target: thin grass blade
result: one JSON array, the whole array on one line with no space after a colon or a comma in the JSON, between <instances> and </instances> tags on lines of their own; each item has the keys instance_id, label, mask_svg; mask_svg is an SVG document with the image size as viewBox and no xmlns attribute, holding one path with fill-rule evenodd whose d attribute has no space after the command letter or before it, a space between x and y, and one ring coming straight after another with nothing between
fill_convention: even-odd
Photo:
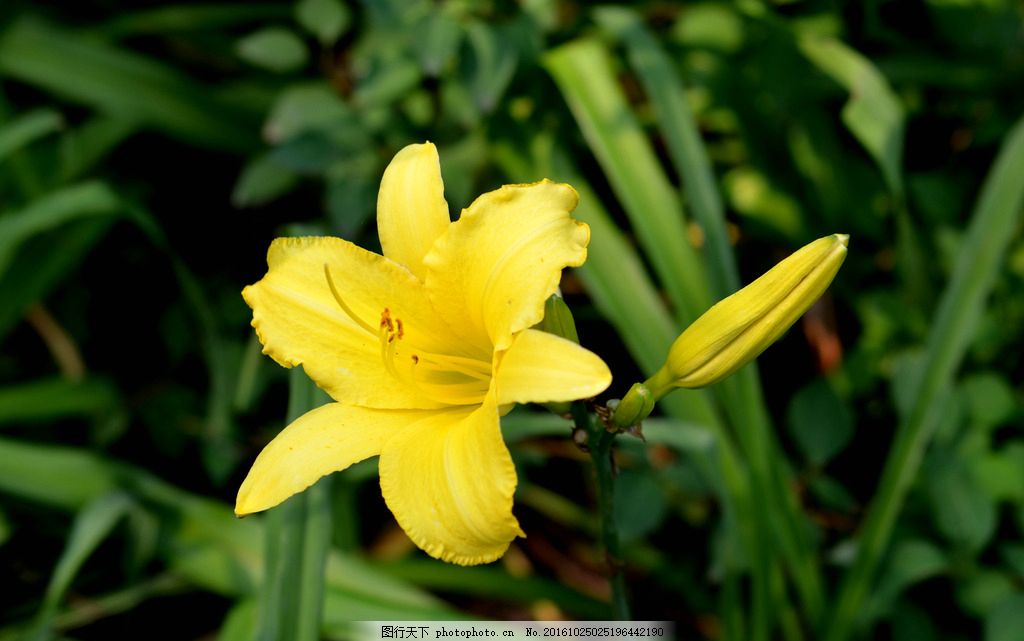
<instances>
[{"instance_id":1,"label":"thin grass blade","mask_svg":"<svg viewBox=\"0 0 1024 641\"><path fill-rule=\"evenodd\" d=\"M924 361L911 385L913 404L900 425L885 464L879 487L857 540L857 555L844 580L824 637L828 641L843 641L852 634L871 588L877 566L888 547L892 532L908 491L918 473L923 455L932 437L943 404L941 400L948 390L967 350L1008 248L1020 226L1024 202L1024 120L1020 119L1009 133L985 181L948 283L941 298L927 342Z\"/></svg>"},{"instance_id":2,"label":"thin grass blade","mask_svg":"<svg viewBox=\"0 0 1024 641\"><path fill-rule=\"evenodd\" d=\"M34 141L59 130L63 123L63 119L58 111L48 108L41 108L22 115L0 127L0 162L13 153L29 145Z\"/></svg>"},{"instance_id":3,"label":"thin grass blade","mask_svg":"<svg viewBox=\"0 0 1024 641\"><path fill-rule=\"evenodd\" d=\"M78 571L92 553L110 534L119 520L126 515L132 507L132 502L126 494L119 492L115 492L99 497L84 507L76 517L66 544L48 585L33 630L25 637L27 641L42 641L51 637L52 621L60 602Z\"/></svg>"},{"instance_id":4,"label":"thin grass blade","mask_svg":"<svg viewBox=\"0 0 1024 641\"><path fill-rule=\"evenodd\" d=\"M704 270L696 251L690 244L680 201L659 163L650 143L635 117L615 76L611 58L605 46L596 40L579 39L545 53L544 63L558 85L588 143L604 170L657 274L673 301L680 324L688 324L710 305L709 295L704 278Z\"/></svg>"}]
</instances>

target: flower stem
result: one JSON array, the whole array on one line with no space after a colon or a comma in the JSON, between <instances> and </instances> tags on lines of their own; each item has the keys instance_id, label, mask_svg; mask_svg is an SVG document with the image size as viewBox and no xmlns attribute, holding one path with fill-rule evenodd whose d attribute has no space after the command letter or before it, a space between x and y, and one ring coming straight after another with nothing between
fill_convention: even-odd
<instances>
[{"instance_id":1,"label":"flower stem","mask_svg":"<svg viewBox=\"0 0 1024 641\"><path fill-rule=\"evenodd\" d=\"M572 405L572 415L576 428L585 430L588 437L587 444L593 462L598 484L598 503L601 526L601 535L609 568L609 577L612 593L612 617L616 620L631 620L630 611L627 596L621 547L614 512L614 473L612 455L612 448L616 434L605 429L600 421L595 421L585 402L577 401Z\"/></svg>"}]
</instances>

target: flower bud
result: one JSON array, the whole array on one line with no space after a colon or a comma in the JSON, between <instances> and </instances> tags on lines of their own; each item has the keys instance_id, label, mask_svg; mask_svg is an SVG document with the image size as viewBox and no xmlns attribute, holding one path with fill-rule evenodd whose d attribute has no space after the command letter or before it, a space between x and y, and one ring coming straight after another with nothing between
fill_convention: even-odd
<instances>
[{"instance_id":1,"label":"flower bud","mask_svg":"<svg viewBox=\"0 0 1024 641\"><path fill-rule=\"evenodd\" d=\"M553 294L545 302L544 319L533 328L567 339L579 345L579 340L573 315L561 296ZM570 412L571 402L547 402L543 405L552 412L559 415L565 415Z\"/></svg>"},{"instance_id":2,"label":"flower bud","mask_svg":"<svg viewBox=\"0 0 1024 641\"><path fill-rule=\"evenodd\" d=\"M609 408L612 412L612 422L616 427L625 429L640 424L652 411L656 400L654 396L644 383L635 383L620 401L609 401Z\"/></svg>"},{"instance_id":3,"label":"flower bud","mask_svg":"<svg viewBox=\"0 0 1024 641\"><path fill-rule=\"evenodd\" d=\"M579 344L579 340L572 313L562 298L557 294L552 294L545 302L544 318L535 328L544 332L556 335Z\"/></svg>"},{"instance_id":4,"label":"flower bud","mask_svg":"<svg viewBox=\"0 0 1024 641\"><path fill-rule=\"evenodd\" d=\"M756 357L778 338L818 299L834 278L846 256L848 235L834 234L806 245L779 263L752 283L714 305L686 329L671 346L667 362L646 384L657 399L674 387L694 388L709 385L729 375Z\"/></svg>"}]
</instances>

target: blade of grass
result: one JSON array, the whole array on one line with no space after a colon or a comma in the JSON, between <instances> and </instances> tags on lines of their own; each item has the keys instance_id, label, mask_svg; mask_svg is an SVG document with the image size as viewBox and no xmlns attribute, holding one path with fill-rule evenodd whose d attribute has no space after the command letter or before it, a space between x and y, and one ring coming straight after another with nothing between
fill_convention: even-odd
<instances>
[{"instance_id":1,"label":"blade of grass","mask_svg":"<svg viewBox=\"0 0 1024 641\"><path fill-rule=\"evenodd\" d=\"M67 131L61 140L60 157L60 177L62 182L69 182L77 179L87 172L122 142L137 131L139 125L127 118L101 115L87 121L75 129Z\"/></svg>"},{"instance_id":2,"label":"blade of grass","mask_svg":"<svg viewBox=\"0 0 1024 641\"><path fill-rule=\"evenodd\" d=\"M327 479L321 479L317 484L268 512L266 520L266 570L262 589L258 638L262 641L315 641L319 638L324 600L324 575L330 535L330 508L327 495ZM319 404L316 387L300 368L295 368L289 374L288 424Z\"/></svg>"},{"instance_id":3,"label":"blade of grass","mask_svg":"<svg viewBox=\"0 0 1024 641\"><path fill-rule=\"evenodd\" d=\"M905 112L898 98L885 78L869 60L837 39L812 36L804 36L798 40L798 47L815 66L850 92L850 97L843 109L842 118L847 127L879 165L887 185L901 201L904 193L902 177L903 136L905 127Z\"/></svg>"},{"instance_id":4,"label":"blade of grass","mask_svg":"<svg viewBox=\"0 0 1024 641\"><path fill-rule=\"evenodd\" d=\"M110 535L118 521L128 513L132 506L132 502L125 493L115 491L97 498L84 507L76 517L66 544L48 584L41 606L32 629L26 636L27 641L43 641L51 636L53 619L61 600L78 571L95 549Z\"/></svg>"},{"instance_id":5,"label":"blade of grass","mask_svg":"<svg viewBox=\"0 0 1024 641\"><path fill-rule=\"evenodd\" d=\"M79 218L97 216L107 216L121 209L119 200L111 189L101 182L86 182L61 189L50 193L34 201L21 210L6 213L0 217L0 277L4 274L20 245L33 236Z\"/></svg>"},{"instance_id":6,"label":"blade of grass","mask_svg":"<svg viewBox=\"0 0 1024 641\"><path fill-rule=\"evenodd\" d=\"M1009 133L985 181L948 283L941 298L927 342L925 357L917 379L912 382L914 404L900 425L885 464L877 492L870 506L859 536L857 554L844 579L824 636L827 641L842 641L854 633L856 620L863 610L864 601L870 590L878 563L888 546L894 526L907 493L917 474L925 450L933 434L943 404L939 401L947 391L970 343L986 301L995 283L1001 262L1019 226L1024 204L1024 124L1022 118Z\"/></svg>"},{"instance_id":7,"label":"blade of grass","mask_svg":"<svg viewBox=\"0 0 1024 641\"><path fill-rule=\"evenodd\" d=\"M236 4L223 4L205 3L201 5L174 5L128 12L118 15L100 27L101 32L112 38L120 38L145 34L166 34L170 33L221 29L249 23L262 23L272 20L287 20L294 11L288 4L277 4L257 5L240 3Z\"/></svg>"},{"instance_id":8,"label":"blade of grass","mask_svg":"<svg viewBox=\"0 0 1024 641\"><path fill-rule=\"evenodd\" d=\"M26 421L50 420L72 416L90 416L112 411L118 407L120 399L117 389L112 382L106 379L93 377L78 381L73 381L63 378L49 378L14 384L0 388L0 425Z\"/></svg>"},{"instance_id":9,"label":"blade of grass","mask_svg":"<svg viewBox=\"0 0 1024 641\"><path fill-rule=\"evenodd\" d=\"M81 265L91 249L106 233L115 219L109 216L102 218L86 218L67 224L56 230L36 236L22 245L21 250L16 253L4 274L0 274L0 287L3 303L0 307L0 340L4 337L32 304L43 299L57 286L67 273Z\"/></svg>"},{"instance_id":10,"label":"blade of grass","mask_svg":"<svg viewBox=\"0 0 1024 641\"><path fill-rule=\"evenodd\" d=\"M655 270L676 308L677 319L684 325L692 321L710 305L709 297L703 276L704 270L697 253L689 243L680 201L664 173L647 138L632 112L614 73L611 59L605 47L595 39L579 39L545 53L544 63L559 87L589 145L604 170L613 189L620 200Z\"/></svg>"},{"instance_id":11,"label":"blade of grass","mask_svg":"<svg viewBox=\"0 0 1024 641\"><path fill-rule=\"evenodd\" d=\"M36 140L59 130L63 124L63 119L60 113L50 108L41 108L22 115L3 125L0 129L0 163L12 153L27 146Z\"/></svg>"},{"instance_id":12,"label":"blade of grass","mask_svg":"<svg viewBox=\"0 0 1024 641\"><path fill-rule=\"evenodd\" d=\"M626 8L606 7L595 12L597 21L623 41L631 64L648 95L677 172L682 178L691 202L693 214L704 230L709 261L708 277L710 290L719 298L732 294L740 285L735 257L728 240L724 212L711 166L681 82L667 55L636 14ZM781 453L774 439L756 367L746 367L714 388L750 460L756 491L763 494L757 501L764 527L775 533L775 543L781 548L796 582L810 621L816 621L823 606L821 581L816 562L787 479L777 464Z\"/></svg>"},{"instance_id":13,"label":"blade of grass","mask_svg":"<svg viewBox=\"0 0 1024 641\"><path fill-rule=\"evenodd\" d=\"M704 235L704 249L710 264L707 273L714 298L722 298L739 289L740 281L735 259L728 238L725 215L714 174L683 86L670 60L658 42L646 28L635 12L623 7L601 7L593 12L598 23L625 44L630 65L641 81L655 114L659 132L663 135L673 164L680 178L694 218L700 225Z\"/></svg>"},{"instance_id":14,"label":"blade of grass","mask_svg":"<svg viewBox=\"0 0 1024 641\"><path fill-rule=\"evenodd\" d=\"M843 122L876 162L895 201L898 267L910 300L920 306L930 302L930 288L928 276L928 261L921 240L915 232L907 205L902 170L906 113L901 101L885 77L872 62L858 52L837 39L814 36L803 36L798 39L798 47L815 66L849 92L849 98L842 112Z\"/></svg>"},{"instance_id":15,"label":"blade of grass","mask_svg":"<svg viewBox=\"0 0 1024 641\"><path fill-rule=\"evenodd\" d=\"M130 119L201 146L242 152L254 150L259 144L257 115L233 109L210 97L213 92L162 63L36 19L26 17L14 21L0 35L0 71L10 77L42 88L62 97L112 115Z\"/></svg>"},{"instance_id":16,"label":"blade of grass","mask_svg":"<svg viewBox=\"0 0 1024 641\"><path fill-rule=\"evenodd\" d=\"M592 41L582 41L562 48L553 72L572 106L574 97L578 104L573 110L591 145L607 172L614 187L617 172L627 174L639 165L643 177L655 184L663 184L665 188L643 189L644 194L656 194L663 203L671 189L611 74L607 54L601 45ZM776 476L772 469L773 458L766 420L752 420L767 415L748 406L761 399L756 386L728 383L747 392L740 399L737 388L731 396L736 401L723 404L732 414L744 447L752 461L753 482L740 484L757 493L757 499L747 502L752 510L743 510L742 515L752 515L763 535L749 534L747 538L756 553L754 564L755 600L751 633L755 639L770 635L772 609L766 604L769 597L769 544L765 540L786 504L785 499L772 491L771 484ZM702 216L717 233L716 257L709 280L712 288L721 289L731 280L737 281L735 264L728 246L720 203L716 209L709 209L708 194L713 200L715 191L705 157L701 168L685 164L684 179L703 186ZM674 108L676 102L685 100L679 89L671 98L666 89L669 71L663 65L652 72L651 64L658 61L650 44L638 36L631 39L632 53L647 76L654 74L646 83L661 102L673 99L673 103L661 104L662 111ZM687 292L673 291L671 286L666 287L677 303L689 303L691 307L683 321L691 320L709 307L704 281ZM677 137L675 146L683 160L692 161L692 157L683 152L704 156L692 122L689 140L677 126L669 128ZM656 242L689 248L685 237L668 235L662 230ZM603 14L614 23L629 16L614 11ZM628 133L640 141L629 145L616 142ZM671 214L681 229L682 219L677 204ZM645 246L655 262L656 245L646 242ZM629 212L630 204L621 188L617 191ZM636 152L650 162L633 163ZM726 458L736 455L731 449L722 453ZM812 582L808 582L807 592L815 593ZM570 79L584 79L571 86ZM729 461L728 466L737 467L737 461ZM682 266L677 257L675 267ZM638 226L635 215L631 220ZM593 78L604 79L597 83Z\"/></svg>"},{"instance_id":17,"label":"blade of grass","mask_svg":"<svg viewBox=\"0 0 1024 641\"><path fill-rule=\"evenodd\" d=\"M484 596L514 602L529 604L541 600L547 600L572 613L589 619L600 619L607 616L607 604L550 580L537 577L516 577L497 567L461 567L420 559L409 559L400 561L375 563L374 567L390 575L433 590L462 594Z\"/></svg>"},{"instance_id":18,"label":"blade of grass","mask_svg":"<svg viewBox=\"0 0 1024 641\"><path fill-rule=\"evenodd\" d=\"M229 611L217 636L217 641L251 641L255 638L259 613L259 602L255 599L243 599L236 603Z\"/></svg>"},{"instance_id":19,"label":"blade of grass","mask_svg":"<svg viewBox=\"0 0 1024 641\"><path fill-rule=\"evenodd\" d=\"M164 544L158 551L174 573L207 590L232 597L249 596L255 593L263 571L262 543L264 539L264 523L257 518L237 519L230 508L223 503L188 493L132 466L105 459L81 449L27 443L0 437L0 491L63 511L76 511L105 494L119 490L139 498L140 503L155 506L163 517ZM455 611L427 593L377 570L358 558L331 551L327 562L326 581L329 606L325 612L325 619L336 622L348 613L367 607L383 614L382 620L449 618L456 615Z\"/></svg>"}]
</instances>

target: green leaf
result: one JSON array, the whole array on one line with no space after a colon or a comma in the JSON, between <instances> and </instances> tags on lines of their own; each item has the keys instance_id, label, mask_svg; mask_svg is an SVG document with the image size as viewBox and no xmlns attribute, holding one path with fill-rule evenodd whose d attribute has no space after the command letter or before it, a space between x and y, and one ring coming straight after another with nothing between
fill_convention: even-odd
<instances>
[{"instance_id":1,"label":"green leaf","mask_svg":"<svg viewBox=\"0 0 1024 641\"><path fill-rule=\"evenodd\" d=\"M973 478L977 479L977 484L994 500L1006 500L1024 505L1024 443L1016 441L1008 444L999 451L982 453L969 459L968 465Z\"/></svg>"},{"instance_id":2,"label":"green leaf","mask_svg":"<svg viewBox=\"0 0 1024 641\"><path fill-rule=\"evenodd\" d=\"M743 23L741 18L731 6L713 2L701 2L688 5L673 25L671 35L674 41L686 47L703 48L725 52L733 52L739 49L744 43Z\"/></svg>"},{"instance_id":3,"label":"green leaf","mask_svg":"<svg viewBox=\"0 0 1024 641\"><path fill-rule=\"evenodd\" d=\"M108 216L122 208L119 198L104 184L97 182L89 182L63 188L41 197L21 210L0 215L0 277L6 271L19 247L34 236L79 218L99 216Z\"/></svg>"},{"instance_id":4,"label":"green leaf","mask_svg":"<svg viewBox=\"0 0 1024 641\"><path fill-rule=\"evenodd\" d=\"M1009 568L1016 573L1018 579L1024 580L1024 545L1008 544L1000 547L1000 555L1003 561L1003 565Z\"/></svg>"},{"instance_id":5,"label":"green leaf","mask_svg":"<svg viewBox=\"0 0 1024 641\"><path fill-rule=\"evenodd\" d=\"M975 373L964 379L960 385L967 401L972 421L978 426L986 429L998 426L1008 419L1015 409L1017 404L1014 395L1013 389L1004 377L994 372Z\"/></svg>"},{"instance_id":6,"label":"green leaf","mask_svg":"<svg viewBox=\"0 0 1024 641\"><path fill-rule=\"evenodd\" d=\"M226 4L218 4L210 3L161 6L135 11L118 12L113 19L102 26L102 32L112 38L120 38L143 34L170 34L208 30L216 30L248 23L264 23L271 20L286 19L290 13L290 9L287 5L246 3Z\"/></svg>"},{"instance_id":7,"label":"green leaf","mask_svg":"<svg viewBox=\"0 0 1024 641\"><path fill-rule=\"evenodd\" d=\"M263 571L261 548L264 524L261 517L238 520L229 506L179 489L140 469L121 463L109 461L81 449L25 443L0 437L0 490L30 501L68 511L78 510L98 498L119 488L128 489L146 503L158 506L167 519L161 525L165 543L160 551L169 567L198 587L233 597L252 595ZM332 553L326 563L327 593L325 611L325 626L336 626L341 619L359 619L360 608L379 613L386 620L451 618L455 612L435 598L403 581L392 578L355 557Z\"/></svg>"},{"instance_id":8,"label":"green leaf","mask_svg":"<svg viewBox=\"0 0 1024 641\"><path fill-rule=\"evenodd\" d=\"M711 305L698 254L689 243L680 202L660 165L648 140L632 112L614 73L611 59L604 45L593 39L580 39L549 51L544 57L544 64L555 79L578 124L623 206L649 258L675 305L680 325L688 324Z\"/></svg>"},{"instance_id":9,"label":"green leaf","mask_svg":"<svg viewBox=\"0 0 1024 641\"><path fill-rule=\"evenodd\" d=\"M327 214L332 225L346 238L356 237L370 219L374 216L382 169L379 157L374 153L354 155L332 167L328 173L325 198Z\"/></svg>"},{"instance_id":10,"label":"green leaf","mask_svg":"<svg viewBox=\"0 0 1024 641\"><path fill-rule=\"evenodd\" d=\"M472 60L474 68L471 85L471 90L477 105L483 113L489 113L495 109L512 79L518 64L519 54L509 35L498 28L483 22L474 21L468 26L467 35L473 54Z\"/></svg>"},{"instance_id":11,"label":"green leaf","mask_svg":"<svg viewBox=\"0 0 1024 641\"><path fill-rule=\"evenodd\" d=\"M324 601L324 569L330 541L330 506L328 498L329 478L324 478L301 494L292 497L270 511L267 517L265 548L266 570L260 597L258 637L261 641L316 641L320 638ZM290 371L290 388L287 422L291 422L322 403L320 392L299 368Z\"/></svg>"},{"instance_id":12,"label":"green leaf","mask_svg":"<svg viewBox=\"0 0 1024 641\"><path fill-rule=\"evenodd\" d=\"M735 258L728 238L725 216L715 177L680 77L671 60L637 14L619 7L603 7L594 11L598 22L624 42L631 66L643 85L676 171L683 183L684 193L703 232L703 251L707 260L707 285L714 298L723 298L737 290L740 284ZM739 437L740 443L752 460L750 465L755 483L765 488L767 500L759 516L766 519L765 526L778 534L776 539L792 571L809 617L814 620L820 613L821 589L809 543L805 541L803 520L791 495L786 475L778 470L779 449L773 441L771 427L756 369L749 366L714 389ZM780 197L783 215L802 223L798 206L787 208L785 199ZM725 19L739 20L723 8ZM793 225L792 221L783 221L780 226ZM796 237L795 227L789 235Z\"/></svg>"},{"instance_id":13,"label":"green leaf","mask_svg":"<svg viewBox=\"0 0 1024 641\"><path fill-rule=\"evenodd\" d=\"M360 129L352 109L342 101L338 94L328 84L319 82L293 85L282 91L272 106L263 129L265 138L274 144L289 140L307 132L322 132L335 129L341 125L349 125L354 128Z\"/></svg>"},{"instance_id":14,"label":"green leaf","mask_svg":"<svg viewBox=\"0 0 1024 641\"><path fill-rule=\"evenodd\" d=\"M1024 594L1017 593L1006 597L987 613L984 620L984 641L1021 641L1024 637Z\"/></svg>"},{"instance_id":15,"label":"green leaf","mask_svg":"<svg viewBox=\"0 0 1024 641\"><path fill-rule=\"evenodd\" d=\"M404 58L400 58L390 61L386 64L380 65L365 77L360 79L357 83L353 98L356 104L365 109L390 105L407 95L421 83L422 75L419 64L412 59Z\"/></svg>"},{"instance_id":16,"label":"green leaf","mask_svg":"<svg viewBox=\"0 0 1024 641\"><path fill-rule=\"evenodd\" d=\"M840 41L832 38L808 36L799 41L800 49L816 67L842 86L851 94L843 110L842 117L845 124L878 164L889 188L899 197L903 198L902 163L905 122L905 111L899 99L885 78L869 60Z\"/></svg>"},{"instance_id":17,"label":"green leaf","mask_svg":"<svg viewBox=\"0 0 1024 641\"><path fill-rule=\"evenodd\" d=\"M109 536L117 522L132 508L132 502L124 493L114 492L97 498L84 507L76 517L66 544L48 584L41 606L29 638L33 641L39 641L49 638L52 619L61 600L79 569L98 546Z\"/></svg>"},{"instance_id":18,"label":"green leaf","mask_svg":"<svg viewBox=\"0 0 1024 641\"><path fill-rule=\"evenodd\" d=\"M1024 151L1024 122L1023 118L1017 122L1007 136L981 191L950 281L942 295L928 338L924 364L909 396L913 401L907 414L902 420L886 462L878 490L869 510L859 538L859 552L840 590L833 614L829 620L825 641L841 641L851 634L863 600L867 596L878 561L884 553L907 492L916 476L925 450L940 416L941 399L948 395L953 377L962 360L996 279L1001 264L1024 210Z\"/></svg>"},{"instance_id":19,"label":"green leaf","mask_svg":"<svg viewBox=\"0 0 1024 641\"><path fill-rule=\"evenodd\" d=\"M112 411L118 407L120 400L116 387L109 380L93 377L78 382L60 378L44 379L10 385L0 388L0 424L17 422L50 420L72 416L91 416Z\"/></svg>"},{"instance_id":20,"label":"green leaf","mask_svg":"<svg viewBox=\"0 0 1024 641\"><path fill-rule=\"evenodd\" d=\"M63 126L63 118L59 112L48 108L42 108L22 115L15 119L0 126L0 162L10 154L29 145L34 141L58 130Z\"/></svg>"},{"instance_id":21,"label":"green leaf","mask_svg":"<svg viewBox=\"0 0 1024 641\"><path fill-rule=\"evenodd\" d=\"M253 33L239 40L236 45L236 52L240 58L253 65L278 73L283 73L300 69L308 62L309 55L305 43L292 31L279 27L269 27Z\"/></svg>"},{"instance_id":22,"label":"green leaf","mask_svg":"<svg viewBox=\"0 0 1024 641\"><path fill-rule=\"evenodd\" d=\"M804 387L796 393L790 403L787 415L787 424L791 434L807 460L819 467L824 465L843 449L853 435L853 417L826 380L819 379Z\"/></svg>"},{"instance_id":23,"label":"green leaf","mask_svg":"<svg viewBox=\"0 0 1024 641\"><path fill-rule=\"evenodd\" d=\"M852 512L857 509L857 502L847 489L837 480L824 476L815 476L808 481L808 488L815 497L819 501L827 508L844 512Z\"/></svg>"},{"instance_id":24,"label":"green leaf","mask_svg":"<svg viewBox=\"0 0 1024 641\"><path fill-rule=\"evenodd\" d=\"M439 76L456 56L463 37L463 32L460 23L445 9L451 5L444 5L425 16L423 24L414 33L417 43L416 49L424 73L430 76Z\"/></svg>"},{"instance_id":25,"label":"green leaf","mask_svg":"<svg viewBox=\"0 0 1024 641\"><path fill-rule=\"evenodd\" d=\"M269 154L264 154L250 159L243 168L233 189L231 198L233 206L243 208L262 205L282 196L291 191L296 187L299 181L299 176L289 169L282 166Z\"/></svg>"},{"instance_id":26,"label":"green leaf","mask_svg":"<svg viewBox=\"0 0 1024 641\"><path fill-rule=\"evenodd\" d=\"M338 0L299 0L295 10L297 22L308 32L316 36L322 44L327 45L336 41L348 28L351 22L351 13L347 6L343 4Z\"/></svg>"},{"instance_id":27,"label":"green leaf","mask_svg":"<svg viewBox=\"0 0 1024 641\"><path fill-rule=\"evenodd\" d=\"M138 124L130 119L101 115L90 120L75 129L69 131L62 137L61 152L61 182L72 182L87 172L125 140L138 130Z\"/></svg>"},{"instance_id":28,"label":"green leaf","mask_svg":"<svg viewBox=\"0 0 1024 641\"><path fill-rule=\"evenodd\" d=\"M948 568L949 563L939 548L929 542L922 540L906 540L895 545L864 615L865 620L871 621L887 613L906 589L915 584L938 575Z\"/></svg>"},{"instance_id":29,"label":"green leaf","mask_svg":"<svg viewBox=\"0 0 1024 641\"><path fill-rule=\"evenodd\" d=\"M0 548L5 544L10 537L12 530L10 521L5 512L0 508Z\"/></svg>"},{"instance_id":30,"label":"green leaf","mask_svg":"<svg viewBox=\"0 0 1024 641\"><path fill-rule=\"evenodd\" d=\"M0 35L0 71L13 78L39 87L65 99L159 130L201 146L238 151L250 150L258 142L255 129L245 124L252 121L253 112L241 112L212 97L214 92L160 62L83 35L32 18L21 18L10 24Z\"/></svg>"},{"instance_id":31,"label":"green leaf","mask_svg":"<svg viewBox=\"0 0 1024 641\"><path fill-rule=\"evenodd\" d=\"M985 617L995 609L997 605L1015 595L1019 594L1018 589L1013 580L1003 572L989 568L982 568L974 574L963 580L958 581L956 585L956 597L962 609L978 618Z\"/></svg>"},{"instance_id":32,"label":"green leaf","mask_svg":"<svg viewBox=\"0 0 1024 641\"><path fill-rule=\"evenodd\" d=\"M741 166L730 171L724 178L724 186L733 208L752 226L762 228L788 239L793 240L800 238L804 231L803 215L799 203L792 197L770 182L765 175L753 167Z\"/></svg>"},{"instance_id":33,"label":"green leaf","mask_svg":"<svg viewBox=\"0 0 1024 641\"><path fill-rule=\"evenodd\" d=\"M6 273L0 275L0 288L4 304L0 306L0 337L4 337L21 318L23 313L32 304L45 298L69 272L78 267L111 226L112 218L108 217L103 219L89 218L70 223L54 231L37 236L29 240L15 256Z\"/></svg>"},{"instance_id":34,"label":"green leaf","mask_svg":"<svg viewBox=\"0 0 1024 641\"><path fill-rule=\"evenodd\" d=\"M981 487L961 458L946 450L938 449L930 453L926 469L928 488L932 514L940 531L952 542L972 552L978 552L993 535L997 521L997 513L994 498Z\"/></svg>"},{"instance_id":35,"label":"green leaf","mask_svg":"<svg viewBox=\"0 0 1024 641\"><path fill-rule=\"evenodd\" d=\"M389 575L435 590L471 595L484 595L520 603L534 603L539 599L549 600L562 608L586 618L599 618L607 615L607 604L580 593L560 583L536 576L518 577L511 575L499 565L467 567L461 567L424 559L408 559L402 561L372 564L374 568Z\"/></svg>"},{"instance_id":36,"label":"green leaf","mask_svg":"<svg viewBox=\"0 0 1024 641\"><path fill-rule=\"evenodd\" d=\"M217 636L217 641L252 641L256 636L259 612L257 599L245 599L237 602L229 611Z\"/></svg>"},{"instance_id":37,"label":"green leaf","mask_svg":"<svg viewBox=\"0 0 1024 641\"><path fill-rule=\"evenodd\" d=\"M916 641L934 641L940 638L932 613L913 606L905 600L898 603L891 619L891 639L912 639Z\"/></svg>"},{"instance_id":38,"label":"green leaf","mask_svg":"<svg viewBox=\"0 0 1024 641\"><path fill-rule=\"evenodd\" d=\"M667 506L664 494L650 470L626 470L619 473L614 486L614 497L615 519L622 542L626 544L641 539L658 528L666 516Z\"/></svg>"},{"instance_id":39,"label":"green leaf","mask_svg":"<svg viewBox=\"0 0 1024 641\"><path fill-rule=\"evenodd\" d=\"M727 236L725 215L714 174L683 85L667 54L634 12L618 7L603 7L594 11L597 21L625 42L631 66L635 70L654 109L659 131L663 134L677 173L682 179L685 193L695 218L704 232L706 252L712 264L708 271L712 291L716 298L724 298L738 289L740 282L735 259ZM737 21L737 16L724 7L705 7L703 14L700 6L686 10L686 21L700 21L703 16L723 15Z\"/></svg>"}]
</instances>

